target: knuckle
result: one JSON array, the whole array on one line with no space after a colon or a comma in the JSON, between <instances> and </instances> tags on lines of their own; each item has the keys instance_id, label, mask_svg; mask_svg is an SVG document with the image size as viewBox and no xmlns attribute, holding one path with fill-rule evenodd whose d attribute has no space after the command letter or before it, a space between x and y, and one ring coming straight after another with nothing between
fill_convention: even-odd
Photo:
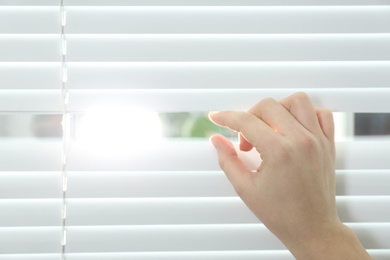
<instances>
[{"instance_id":1,"label":"knuckle","mask_svg":"<svg viewBox=\"0 0 390 260\"><path fill-rule=\"evenodd\" d=\"M254 106L250 109L247 111L250 113L256 113L258 111L262 111L277 103L277 101L275 99L271 98L265 98L260 101Z\"/></svg>"},{"instance_id":2,"label":"knuckle","mask_svg":"<svg viewBox=\"0 0 390 260\"><path fill-rule=\"evenodd\" d=\"M260 101L259 104L261 106L266 107L273 104L277 103L278 102L274 99L269 97L270 98L265 98Z\"/></svg>"},{"instance_id":3,"label":"knuckle","mask_svg":"<svg viewBox=\"0 0 390 260\"><path fill-rule=\"evenodd\" d=\"M308 100L310 99L308 95L306 94L308 93L302 92L298 92L294 94L293 93L294 100Z\"/></svg>"},{"instance_id":4,"label":"knuckle","mask_svg":"<svg viewBox=\"0 0 390 260\"><path fill-rule=\"evenodd\" d=\"M298 92L293 95L291 101L291 106L290 104L291 109L295 109L301 107L301 105L311 101L310 100L309 96L306 93L302 92Z\"/></svg>"},{"instance_id":5,"label":"knuckle","mask_svg":"<svg viewBox=\"0 0 390 260\"><path fill-rule=\"evenodd\" d=\"M256 115L259 116L260 119L265 120L272 115L272 113L274 110L275 106L279 105L279 104L275 99L271 98L264 98L248 111L248 112Z\"/></svg>"},{"instance_id":6,"label":"knuckle","mask_svg":"<svg viewBox=\"0 0 390 260\"><path fill-rule=\"evenodd\" d=\"M274 104L278 104L278 103L275 99L271 98L266 98L262 100L261 100L258 105L260 111L261 110L263 114L265 114L271 109L276 105Z\"/></svg>"},{"instance_id":7,"label":"knuckle","mask_svg":"<svg viewBox=\"0 0 390 260\"><path fill-rule=\"evenodd\" d=\"M306 134L293 138L295 139L285 139L281 141L277 145L274 150L274 155L280 160L286 162L290 162L294 160L298 154L304 155L309 158L316 155L320 153L323 145L320 140L318 140L314 135L310 134Z\"/></svg>"},{"instance_id":8,"label":"knuckle","mask_svg":"<svg viewBox=\"0 0 390 260\"><path fill-rule=\"evenodd\" d=\"M285 108L291 112L291 111L297 109L295 108L300 107L301 104L306 102L310 102L310 97L304 92L297 92L284 99L280 102Z\"/></svg>"},{"instance_id":9,"label":"knuckle","mask_svg":"<svg viewBox=\"0 0 390 260\"><path fill-rule=\"evenodd\" d=\"M316 138L315 138L313 134L309 133L308 133L301 136L300 137L297 141L298 143L297 142L298 147L308 152L309 153L317 153L319 150L321 145L320 141Z\"/></svg>"},{"instance_id":10,"label":"knuckle","mask_svg":"<svg viewBox=\"0 0 390 260\"><path fill-rule=\"evenodd\" d=\"M308 137L306 138L302 138L300 141L300 146L308 150L317 150L319 146L319 144L317 140L313 138Z\"/></svg>"}]
</instances>

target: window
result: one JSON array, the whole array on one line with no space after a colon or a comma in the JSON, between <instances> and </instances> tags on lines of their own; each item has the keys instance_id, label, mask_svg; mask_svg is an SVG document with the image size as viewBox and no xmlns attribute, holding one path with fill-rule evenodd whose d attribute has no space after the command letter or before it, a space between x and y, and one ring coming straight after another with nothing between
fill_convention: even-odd
<instances>
[{"instance_id":1,"label":"window","mask_svg":"<svg viewBox=\"0 0 390 260\"><path fill-rule=\"evenodd\" d=\"M157 145L133 146L131 142L117 150L97 141L98 146L93 149L84 146L75 138L79 120L92 108L110 109L112 104L162 113L181 113L231 109L244 110L262 98L270 96L278 99L299 90L307 91L317 106L325 106L340 112L390 113L390 2L385 0L326 1L208 0L157 1L151 0L63 0L66 20L62 34L60 1L38 0L0 1L0 110L4 118L12 114L22 117L50 115L61 130L58 115L66 113L69 130L65 131L71 138L68 146L54 134L52 138L29 137L25 134L0 138L0 259L61 259L62 241L66 230L65 256L69 260L102 259L230 259L293 259L289 252L250 212L236 195L218 166L215 152L206 139L161 139ZM341 219L354 229L369 252L377 259L390 259L390 140L385 137L360 140L349 139L338 142L337 177L337 205ZM62 158L66 154L67 199L63 200L63 177ZM70 99L65 111L63 105L62 80ZM259 161L250 153L241 155L254 167ZM66 226L62 229L62 216L66 204Z\"/></svg>"}]
</instances>

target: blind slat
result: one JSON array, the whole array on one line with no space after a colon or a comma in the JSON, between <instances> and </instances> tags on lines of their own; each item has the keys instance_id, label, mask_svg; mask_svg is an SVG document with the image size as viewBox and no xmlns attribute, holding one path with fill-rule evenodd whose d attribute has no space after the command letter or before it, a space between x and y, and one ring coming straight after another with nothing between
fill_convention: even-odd
<instances>
[{"instance_id":1,"label":"blind slat","mask_svg":"<svg viewBox=\"0 0 390 260\"><path fill-rule=\"evenodd\" d=\"M181 62L115 63L109 62L105 63L71 62L67 64L68 74L73 76L68 81L68 89L106 89L108 85L112 89L233 89L239 87L243 89L280 88L293 89L297 87L304 88L356 88L387 87L390 83L390 62L384 61L349 62L338 61L340 62ZM0 63L0 89L58 89L58 83L61 73L61 67L59 63L42 63L37 62L29 63Z\"/></svg>"},{"instance_id":2,"label":"blind slat","mask_svg":"<svg viewBox=\"0 0 390 260\"><path fill-rule=\"evenodd\" d=\"M0 34L0 62L59 62L59 58L61 54L61 48L60 35L49 35L41 34L37 35L21 34Z\"/></svg>"},{"instance_id":3,"label":"blind slat","mask_svg":"<svg viewBox=\"0 0 390 260\"><path fill-rule=\"evenodd\" d=\"M180 62L134 63L68 63L68 72L72 77L67 84L70 89L103 89L109 87L117 89L200 89L232 89L240 87L241 89L278 88L324 88L354 88L380 86L386 87L390 85L390 62L370 61L368 62Z\"/></svg>"},{"instance_id":4,"label":"blind slat","mask_svg":"<svg viewBox=\"0 0 390 260\"><path fill-rule=\"evenodd\" d=\"M299 7L295 6L281 7L256 7L252 6L236 7L218 6L210 7L122 7L87 7L67 7L69 22L67 26L67 33L88 33L102 34L157 33L219 33L341 33L389 33L390 29L387 25L390 21L390 7L381 6L377 7L360 6L348 7Z\"/></svg>"},{"instance_id":5,"label":"blind slat","mask_svg":"<svg viewBox=\"0 0 390 260\"><path fill-rule=\"evenodd\" d=\"M21 33L28 34L60 34L60 9L57 7L50 7L46 6L36 7L28 7L24 6L20 7L10 6L4 6L0 1L0 34L17 34Z\"/></svg>"},{"instance_id":6,"label":"blind slat","mask_svg":"<svg viewBox=\"0 0 390 260\"><path fill-rule=\"evenodd\" d=\"M177 6L171 7L164 6L150 7L128 7L124 6L116 7L98 6L78 7L66 6L68 21L65 31L70 34L75 33L106 33L110 34L147 33L389 33L390 30L387 25L390 21L390 6L333 6L329 7L319 6L274 6L270 7L260 6L217 6L181 7ZM0 6L0 33L29 33L59 34L60 25L59 20L60 13L59 8L46 6L38 7L20 7ZM181 22L185 20L185 25Z\"/></svg>"},{"instance_id":7,"label":"blind slat","mask_svg":"<svg viewBox=\"0 0 390 260\"><path fill-rule=\"evenodd\" d=\"M265 260L294 260L295 258L286 250L266 250L262 251L209 251L201 252L203 251L193 252L147 252L125 253L78 253L67 254L67 259L72 260L157 260L155 259L164 260L256 260L260 259ZM11 254L7 255L0 255L0 259L5 260L60 260L60 256L57 254ZM388 260L390 256L390 250L383 250L368 250L369 254L374 257L375 260Z\"/></svg>"},{"instance_id":8,"label":"blind slat","mask_svg":"<svg viewBox=\"0 0 390 260\"><path fill-rule=\"evenodd\" d=\"M328 35L318 34L306 35L302 34L286 35L193 35L118 35L74 35L68 35L68 61L72 62L95 61L196 61L320 61L341 61L390 60L390 34L334 34ZM35 57L40 60L40 57Z\"/></svg>"},{"instance_id":9,"label":"blind slat","mask_svg":"<svg viewBox=\"0 0 390 260\"><path fill-rule=\"evenodd\" d=\"M106 252L181 251L230 250L281 250L286 249L277 238L273 236L271 232L262 225L242 224L235 225L197 225L133 226L67 227L68 242L67 247L69 253L96 252ZM10 254L15 253L57 253L60 237L60 227L31 227L29 228L0 228L0 253ZM361 224L348 224L357 234L363 245L368 249L385 249L390 247L390 223L379 223Z\"/></svg>"},{"instance_id":10,"label":"blind slat","mask_svg":"<svg viewBox=\"0 0 390 260\"><path fill-rule=\"evenodd\" d=\"M145 149L126 147L121 152L113 153L104 152L105 147L90 149L83 148L80 143L75 142L71 144L68 159L67 171L207 171L220 170L215 149L207 140L199 141L182 141L168 141L162 142L151 149ZM21 141L2 141L0 148L0 171L61 171L61 141ZM390 152L389 140L384 139L376 141L360 141L338 142L337 147L338 151L336 165L337 169L390 169L390 163L387 159ZM238 152L243 161L252 169L256 169L261 162L256 150L249 152ZM155 158L153 164L149 163L150 158Z\"/></svg>"},{"instance_id":11,"label":"blind slat","mask_svg":"<svg viewBox=\"0 0 390 260\"><path fill-rule=\"evenodd\" d=\"M254 6L269 6L290 5L292 0L164 0L163 2L160 0L86 0L67 0L66 5L69 6L97 6L95 5L104 6L247 6L245 5ZM336 5L334 6L365 5L389 5L390 3L388 0L294 0L294 5L313 6L329 6ZM33 1L27 0L1 0L0 4L7 6L16 6L20 5L27 6L58 6L58 3L54 2L51 0L37 0Z\"/></svg>"},{"instance_id":12,"label":"blind slat","mask_svg":"<svg viewBox=\"0 0 390 260\"><path fill-rule=\"evenodd\" d=\"M61 75L61 64L58 62L52 62L54 63L46 62L35 63L23 62L0 62L0 90L7 89L11 90L22 89L30 89L34 90L39 89L58 89L59 80Z\"/></svg>"},{"instance_id":13,"label":"blind slat","mask_svg":"<svg viewBox=\"0 0 390 260\"><path fill-rule=\"evenodd\" d=\"M21 227L17 228L0 228L0 254L32 254L39 253L37 254L48 253L58 253L60 249L61 241L61 229L58 225L58 227L31 227L25 228Z\"/></svg>"},{"instance_id":14,"label":"blind slat","mask_svg":"<svg viewBox=\"0 0 390 260\"><path fill-rule=\"evenodd\" d=\"M390 103L388 99L390 92L389 88L353 88L335 89L331 88L311 89L293 88L285 89L239 89L235 89L165 89L161 90L143 89L115 89L107 90L97 89L69 90L69 99L68 112L85 112L97 108L102 109L109 108L114 104L121 104L144 108L157 112L189 112L194 111L198 112L228 110L246 110L263 98L270 97L281 99L297 91L304 91L312 97L314 105L318 107L326 107L334 111L345 112L390 112ZM61 90L0 90L0 112L54 113L62 113Z\"/></svg>"},{"instance_id":15,"label":"blind slat","mask_svg":"<svg viewBox=\"0 0 390 260\"><path fill-rule=\"evenodd\" d=\"M117 198L109 199L105 198L93 199L68 199L67 204L68 213L67 222L69 226L129 225L138 225L211 224L255 224L260 222L238 197L220 198L200 197L198 198L149 198L121 199ZM1 227L36 226L60 226L59 216L61 209L61 199L57 199L34 199L12 200L0 200L0 209L3 213L0 217L0 223ZM338 212L342 222L387 222L390 218L390 210L388 206L390 202L390 196L373 196L369 197L337 197L337 204ZM23 218L19 216L28 216Z\"/></svg>"},{"instance_id":16,"label":"blind slat","mask_svg":"<svg viewBox=\"0 0 390 260\"><path fill-rule=\"evenodd\" d=\"M256 260L260 259L265 260L294 260L293 256L286 250L268 250L264 251L202 251L180 252L143 252L121 253L120 252L114 253L75 253L67 254L67 259L70 260L157 260L155 259L162 260ZM0 260L60 260L60 256L53 254L41 254L31 255L33 254L23 255L10 254L4 256L0 255ZM390 255L390 253L382 252L383 255Z\"/></svg>"},{"instance_id":17,"label":"blind slat","mask_svg":"<svg viewBox=\"0 0 390 260\"><path fill-rule=\"evenodd\" d=\"M155 61L286 61L370 61L374 60L385 61L390 59L390 34L294 34L270 34L260 35L250 34L209 35L205 34L199 35L171 35L167 34L153 35L79 35L71 34L67 35L67 62L104 62ZM58 62L60 54L60 35L25 35L1 34L0 39L0 62Z\"/></svg>"},{"instance_id":18,"label":"blind slat","mask_svg":"<svg viewBox=\"0 0 390 260\"><path fill-rule=\"evenodd\" d=\"M194 197L231 197L237 195L222 171L212 172L207 171L199 172L116 172L78 172L68 171L69 183L68 198L164 198L169 197L174 198L183 197L187 198ZM46 199L59 198L61 194L61 172L0 172L0 199ZM390 170L339 170L336 172L337 196L390 196Z\"/></svg>"}]
</instances>

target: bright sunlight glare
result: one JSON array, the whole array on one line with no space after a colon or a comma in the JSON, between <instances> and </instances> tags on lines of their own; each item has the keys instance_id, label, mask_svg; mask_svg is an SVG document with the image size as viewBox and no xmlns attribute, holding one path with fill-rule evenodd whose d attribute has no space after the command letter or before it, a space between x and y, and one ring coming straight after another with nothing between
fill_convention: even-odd
<instances>
[{"instance_id":1,"label":"bright sunlight glare","mask_svg":"<svg viewBox=\"0 0 390 260\"><path fill-rule=\"evenodd\" d=\"M115 152L126 150L133 150L145 148L160 141L162 137L162 126L159 117L157 113L137 108L125 107L115 107L105 108L101 107L90 111L83 116L77 130L76 134L77 140L90 150L98 150L105 151L109 150Z\"/></svg>"}]
</instances>

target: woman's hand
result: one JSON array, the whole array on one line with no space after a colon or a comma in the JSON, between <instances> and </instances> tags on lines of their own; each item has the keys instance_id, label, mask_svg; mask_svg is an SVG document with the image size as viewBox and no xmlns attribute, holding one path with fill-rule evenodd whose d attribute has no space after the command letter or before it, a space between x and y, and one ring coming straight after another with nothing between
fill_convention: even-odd
<instances>
[{"instance_id":1,"label":"woman's hand","mask_svg":"<svg viewBox=\"0 0 390 260\"><path fill-rule=\"evenodd\" d=\"M366 252L351 230L342 224L337 216L335 197L335 154L334 129L332 113L328 110L314 108L308 96L303 93L297 93L279 102L272 99L265 99L254 106L247 112L239 112L227 111L210 113L210 119L218 125L232 129L240 133L240 150L248 151L255 147L263 161L255 173L250 170L240 161L230 141L219 135L213 136L211 140L218 152L220 165L233 185L237 193L258 218L283 242L297 259L371 259ZM329 254L329 250L333 250L334 254Z\"/></svg>"}]
</instances>

